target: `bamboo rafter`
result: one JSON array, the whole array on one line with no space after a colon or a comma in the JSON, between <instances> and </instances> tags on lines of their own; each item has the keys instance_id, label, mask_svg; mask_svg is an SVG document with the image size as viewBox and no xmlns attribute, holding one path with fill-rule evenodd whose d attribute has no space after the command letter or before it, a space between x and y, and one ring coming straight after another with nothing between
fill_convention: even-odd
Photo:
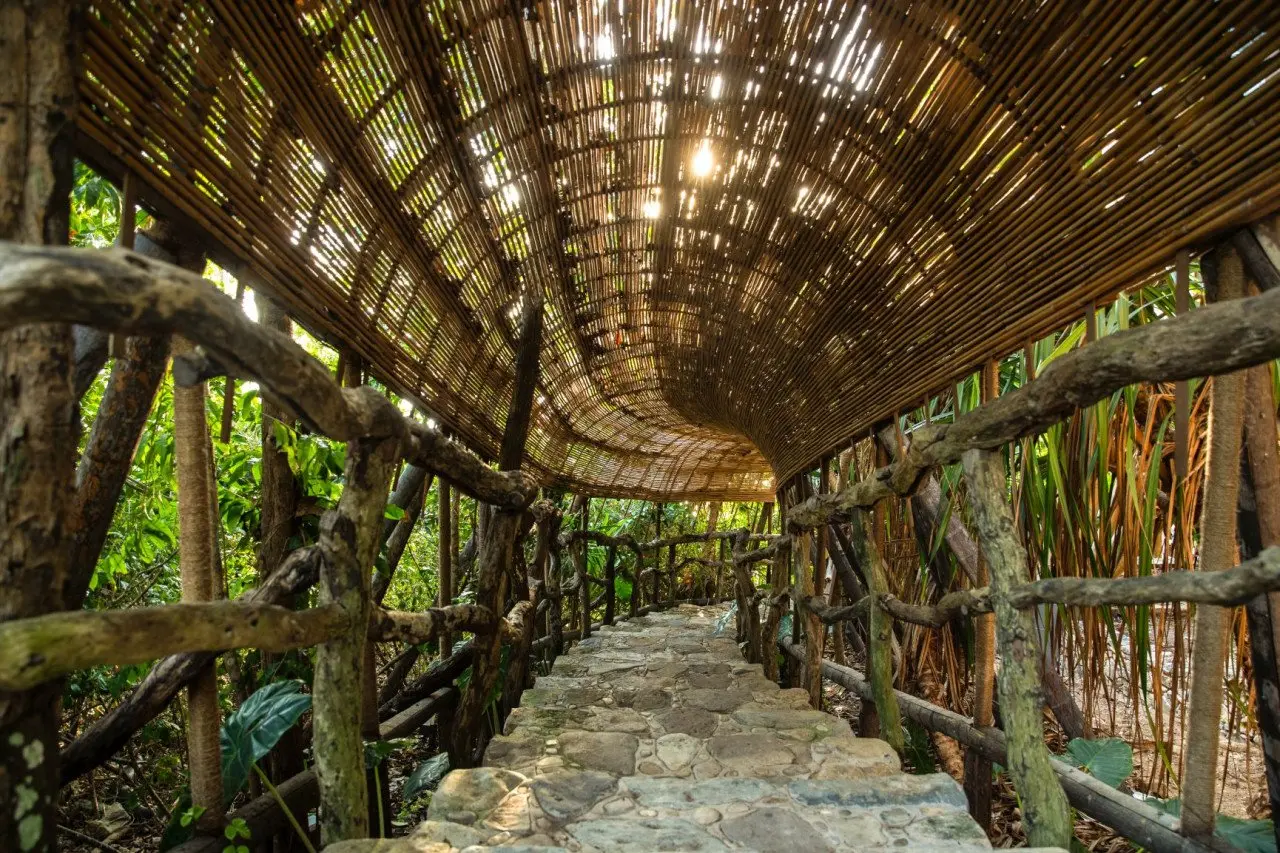
<instances>
[{"instance_id":1,"label":"bamboo rafter","mask_svg":"<svg viewBox=\"0 0 1280 853\"><path fill-rule=\"evenodd\" d=\"M843 6L804 0L762 5L646 0L625 6L452 0L437 8L408 2L107 0L92 6L80 88L81 155L116 178L135 173L141 203L183 214L211 237L221 264L248 269L311 330L342 341L392 387L427 404L474 449L497 456L516 345L513 311L533 292L549 306L528 457L538 478L594 494L658 498L761 499L813 459L983 362L1073 320L1080 309L1162 269L1174 252L1277 206L1280 151L1280 22L1274 4L1116 3L1083 17L1072 4L932 4L906 15L889 0Z\"/></svg>"}]
</instances>

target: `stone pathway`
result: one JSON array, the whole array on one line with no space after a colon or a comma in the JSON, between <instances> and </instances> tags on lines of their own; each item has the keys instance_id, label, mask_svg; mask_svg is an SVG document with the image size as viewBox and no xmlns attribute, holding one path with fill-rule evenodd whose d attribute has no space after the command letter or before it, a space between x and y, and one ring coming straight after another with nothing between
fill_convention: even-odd
<instances>
[{"instance_id":1,"label":"stone pathway","mask_svg":"<svg viewBox=\"0 0 1280 853\"><path fill-rule=\"evenodd\" d=\"M782 690L763 676L760 666L745 663L732 638L716 631L726 609L684 606L605 628L557 659L551 676L540 678L487 749L483 768L450 772L434 795L426 821L408 838L385 842L348 842L328 849L442 852L497 847L527 851L816 851L903 849L915 851L963 851L991 849L983 832L967 815L962 789L947 775L903 775L897 757L883 741L855 737L845 721L809 708L804 690Z\"/></svg>"}]
</instances>

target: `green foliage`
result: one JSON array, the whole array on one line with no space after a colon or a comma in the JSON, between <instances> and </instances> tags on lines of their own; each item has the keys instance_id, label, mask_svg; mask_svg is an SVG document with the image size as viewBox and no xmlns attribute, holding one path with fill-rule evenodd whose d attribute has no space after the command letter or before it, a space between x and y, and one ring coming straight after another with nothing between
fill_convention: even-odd
<instances>
[{"instance_id":1,"label":"green foliage","mask_svg":"<svg viewBox=\"0 0 1280 853\"><path fill-rule=\"evenodd\" d=\"M448 753L442 752L420 764L406 780L404 785L403 798L405 802L412 801L428 790L433 790L448 772L450 768Z\"/></svg>"},{"instance_id":2,"label":"green foliage","mask_svg":"<svg viewBox=\"0 0 1280 853\"><path fill-rule=\"evenodd\" d=\"M248 845L235 843L242 840L249 840L251 836L250 829L243 819L237 818L230 821L224 829L223 835L230 843L224 847L222 853L249 853Z\"/></svg>"},{"instance_id":3,"label":"green foliage","mask_svg":"<svg viewBox=\"0 0 1280 853\"><path fill-rule=\"evenodd\" d=\"M301 692L303 685L299 681L288 680L270 683L251 694L239 708L228 717L221 730L222 776L225 802L229 804L247 781L253 765L264 757L311 706L311 697Z\"/></svg>"},{"instance_id":4,"label":"green foliage","mask_svg":"<svg viewBox=\"0 0 1280 853\"><path fill-rule=\"evenodd\" d=\"M1134 768L1133 753L1131 746L1121 739L1113 737L1093 740L1078 738L1072 739L1068 744L1063 760L1077 767L1111 787L1119 787L1132 773Z\"/></svg>"},{"instance_id":5,"label":"green foliage","mask_svg":"<svg viewBox=\"0 0 1280 853\"><path fill-rule=\"evenodd\" d=\"M1235 848L1246 853L1277 853L1273 819L1253 820L1237 818L1220 814L1216 816L1215 835ZM1157 798L1147 798L1145 802L1174 817L1180 817L1181 804L1179 798L1164 800Z\"/></svg>"}]
</instances>

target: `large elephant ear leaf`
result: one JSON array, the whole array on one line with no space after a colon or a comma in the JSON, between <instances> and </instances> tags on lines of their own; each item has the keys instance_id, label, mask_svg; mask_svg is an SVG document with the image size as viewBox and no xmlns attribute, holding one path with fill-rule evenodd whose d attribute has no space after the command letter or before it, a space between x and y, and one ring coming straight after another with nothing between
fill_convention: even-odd
<instances>
[{"instance_id":1,"label":"large elephant ear leaf","mask_svg":"<svg viewBox=\"0 0 1280 853\"><path fill-rule=\"evenodd\" d=\"M1268 819L1258 820L1237 818L1219 814L1216 820L1215 835L1245 853L1276 853L1277 849L1273 820Z\"/></svg>"},{"instance_id":2,"label":"large elephant ear leaf","mask_svg":"<svg viewBox=\"0 0 1280 853\"><path fill-rule=\"evenodd\" d=\"M1094 740L1075 738L1068 743L1065 759L1070 763L1078 767L1111 787L1117 787L1131 775L1134 768L1132 748L1120 738L1109 738Z\"/></svg>"},{"instance_id":3,"label":"large elephant ear leaf","mask_svg":"<svg viewBox=\"0 0 1280 853\"><path fill-rule=\"evenodd\" d=\"M300 681L286 680L269 684L254 692L224 723L221 734L222 769L224 800L228 805L248 780L253 764L265 756L310 707L312 697L302 692L303 686Z\"/></svg>"}]
</instances>

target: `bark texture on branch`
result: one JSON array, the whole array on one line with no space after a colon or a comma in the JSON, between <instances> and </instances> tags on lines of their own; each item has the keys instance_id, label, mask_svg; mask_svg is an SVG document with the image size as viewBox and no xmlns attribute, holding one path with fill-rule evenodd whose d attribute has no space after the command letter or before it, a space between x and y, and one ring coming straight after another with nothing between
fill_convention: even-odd
<instances>
[{"instance_id":1,"label":"bark texture on branch","mask_svg":"<svg viewBox=\"0 0 1280 853\"><path fill-rule=\"evenodd\" d=\"M361 732L362 673L369 616L369 580L380 539L386 498L397 457L398 436L383 439L358 439L348 443L344 488L338 506L322 517L320 543L326 555L319 586L319 603L337 605L345 612L347 623L344 633L317 648L313 689L313 749L320 790L321 841L326 844L368 835L368 803ZM362 388L355 393L377 397L372 389Z\"/></svg>"},{"instance_id":2,"label":"bark texture on branch","mask_svg":"<svg viewBox=\"0 0 1280 853\"><path fill-rule=\"evenodd\" d=\"M872 597L870 615L868 661L881 738L900 754L904 751L904 739L897 700L893 687L892 622L876 603L876 597L886 589L883 561L874 537L869 513L859 511L855 513L850 526L850 538L857 561L863 567Z\"/></svg>"},{"instance_id":3,"label":"bark texture on branch","mask_svg":"<svg viewBox=\"0 0 1280 853\"><path fill-rule=\"evenodd\" d=\"M64 750L60 784L64 785L103 763L122 747L132 735L161 713L178 693L202 667L217 655L213 652L197 652L168 657L158 663L123 702L95 722ZM319 546L310 546L293 552L265 584L247 592L236 602L266 605L287 603L295 595L315 585L324 556Z\"/></svg>"},{"instance_id":4,"label":"bark texture on branch","mask_svg":"<svg viewBox=\"0 0 1280 853\"><path fill-rule=\"evenodd\" d=\"M405 418L384 397L371 398L338 386L327 369L282 333L250 321L232 299L195 274L123 249L95 250L42 248L0 244L0 331L32 322L74 322L131 334L180 334L198 346L200 351L174 364L177 377L186 385L221 373L259 382L263 390L312 429L342 442L364 437L398 437L405 458L451 480L459 488L484 501L510 509L522 509L532 498L536 487L532 478L519 472L496 472L449 440L439 431Z\"/></svg>"},{"instance_id":5,"label":"bark texture on branch","mask_svg":"<svg viewBox=\"0 0 1280 853\"><path fill-rule=\"evenodd\" d=\"M1027 581L1027 556L1017 534L1016 522L1006 500L1006 480L1003 459L999 452L973 450L964 453L963 464L976 525L991 574L991 589L1002 667L999 686L1004 728L1008 743L1008 765L1020 800L1029 843L1036 846L1068 846L1074 832L1066 800L1052 770L1042 725L1044 700L1040 690L1039 662L1041 654L1032 615L1016 609L1007 596L1014 587Z\"/></svg>"},{"instance_id":6,"label":"bark texture on branch","mask_svg":"<svg viewBox=\"0 0 1280 853\"><path fill-rule=\"evenodd\" d=\"M836 493L810 497L788 512L788 522L809 528L832 519L846 519L855 508L869 508L882 498L912 494L923 476L935 466L957 462L966 449L995 449L1022 437L1034 435L1125 386L1141 382L1164 382L1225 373L1280 358L1280 292L1279 288L1256 296L1208 305L1193 312L1103 337L1050 363L1036 379L965 414L951 424L931 424L914 431L912 444L901 460L878 469L871 476Z\"/></svg>"},{"instance_id":7,"label":"bark texture on branch","mask_svg":"<svg viewBox=\"0 0 1280 853\"><path fill-rule=\"evenodd\" d=\"M312 646L331 638L342 626L341 615L328 607L297 611L269 604L222 600L107 611L66 611L0 624L0 690L24 690L51 679L96 666L125 666L172 655L185 655L199 652L218 653L229 649L254 648L277 652Z\"/></svg>"},{"instance_id":8,"label":"bark texture on branch","mask_svg":"<svg viewBox=\"0 0 1280 853\"><path fill-rule=\"evenodd\" d=\"M372 617L369 630L371 639L380 642L401 642L413 644L425 643L446 632L470 632L478 634L490 634L499 629L498 620L491 610L480 605L458 604L445 607L428 609L421 612L412 612L377 610Z\"/></svg>"}]
</instances>

